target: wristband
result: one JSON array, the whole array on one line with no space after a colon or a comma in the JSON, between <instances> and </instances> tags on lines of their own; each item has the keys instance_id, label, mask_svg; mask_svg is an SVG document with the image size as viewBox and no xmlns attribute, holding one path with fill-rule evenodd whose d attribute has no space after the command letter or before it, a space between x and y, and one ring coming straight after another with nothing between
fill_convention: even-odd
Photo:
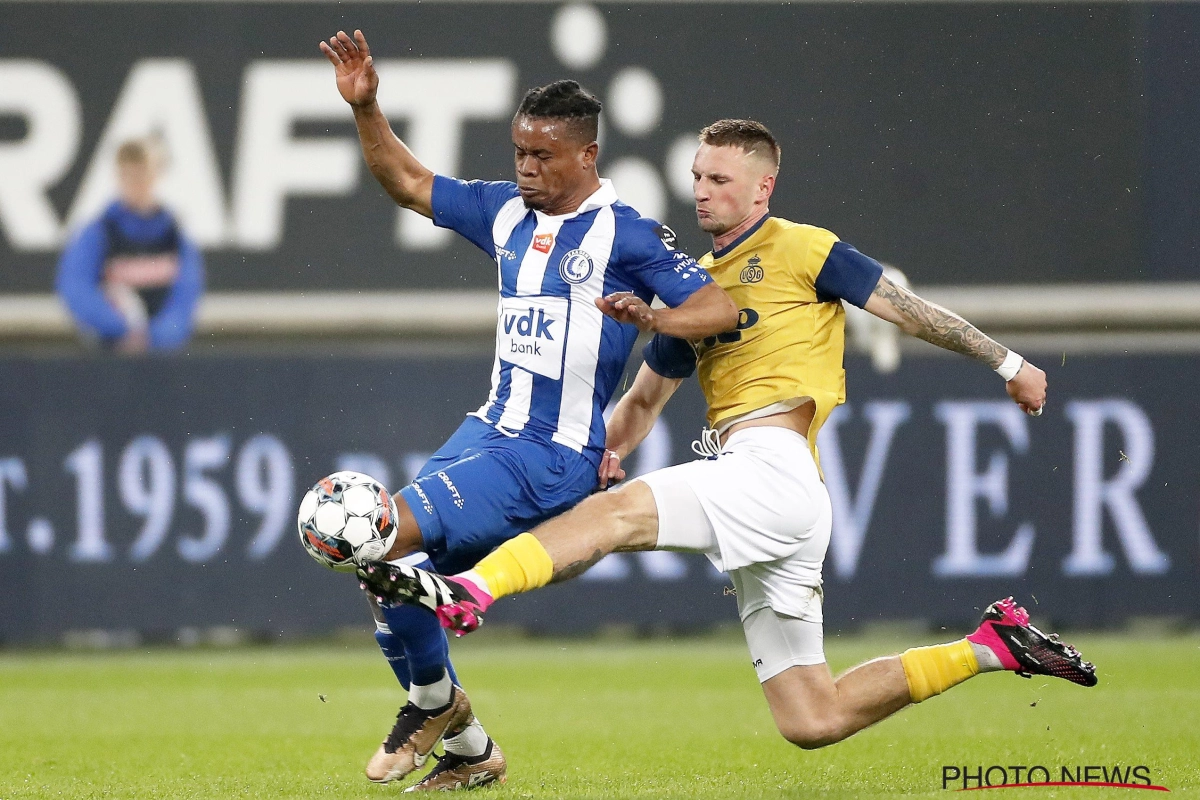
<instances>
[{"instance_id":1,"label":"wristband","mask_svg":"<svg viewBox=\"0 0 1200 800\"><path fill-rule=\"evenodd\" d=\"M1012 380L1017 374L1025 362L1024 358L1012 350L1009 350L1003 362L995 371L998 374L1007 382Z\"/></svg>"}]
</instances>

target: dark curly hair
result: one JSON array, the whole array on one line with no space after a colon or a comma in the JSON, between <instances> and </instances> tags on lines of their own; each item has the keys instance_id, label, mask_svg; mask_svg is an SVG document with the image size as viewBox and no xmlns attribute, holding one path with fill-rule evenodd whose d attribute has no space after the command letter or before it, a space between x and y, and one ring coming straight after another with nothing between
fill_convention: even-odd
<instances>
[{"instance_id":1,"label":"dark curly hair","mask_svg":"<svg viewBox=\"0 0 1200 800\"><path fill-rule=\"evenodd\" d=\"M534 88L526 93L517 110L517 116L526 116L535 118L568 120L581 138L591 141L597 139L599 115L603 106L596 97L585 90L575 80L559 80L543 86Z\"/></svg>"}]
</instances>

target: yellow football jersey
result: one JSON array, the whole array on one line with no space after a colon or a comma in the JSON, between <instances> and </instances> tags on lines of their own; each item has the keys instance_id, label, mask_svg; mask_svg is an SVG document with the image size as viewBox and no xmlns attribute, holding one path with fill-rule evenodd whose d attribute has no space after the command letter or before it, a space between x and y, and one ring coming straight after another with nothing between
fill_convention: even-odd
<instances>
[{"instance_id":1,"label":"yellow football jersey","mask_svg":"<svg viewBox=\"0 0 1200 800\"><path fill-rule=\"evenodd\" d=\"M845 375L843 367L845 314L840 299L863 306L882 274L882 267L822 228L768 216L731 245L699 260L716 282L726 290L741 310L737 330L689 344L708 407L708 423L714 429L776 404L796 404L800 398L811 398L816 404L808 438L815 459L817 433L835 407L845 401ZM660 374L678 378L692 370L679 363L683 342L658 336L647 349L647 364Z\"/></svg>"}]
</instances>

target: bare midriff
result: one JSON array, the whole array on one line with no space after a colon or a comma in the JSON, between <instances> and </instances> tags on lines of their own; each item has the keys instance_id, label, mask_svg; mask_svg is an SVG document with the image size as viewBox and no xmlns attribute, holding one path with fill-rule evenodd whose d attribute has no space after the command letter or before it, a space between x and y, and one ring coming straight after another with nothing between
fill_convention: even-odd
<instances>
[{"instance_id":1,"label":"bare midriff","mask_svg":"<svg viewBox=\"0 0 1200 800\"><path fill-rule=\"evenodd\" d=\"M815 413L815 402L809 398L804 398L800 405L789 411L736 423L723 433L721 440L723 445L734 432L747 428L767 426L776 427L782 427L793 431L806 438Z\"/></svg>"}]
</instances>

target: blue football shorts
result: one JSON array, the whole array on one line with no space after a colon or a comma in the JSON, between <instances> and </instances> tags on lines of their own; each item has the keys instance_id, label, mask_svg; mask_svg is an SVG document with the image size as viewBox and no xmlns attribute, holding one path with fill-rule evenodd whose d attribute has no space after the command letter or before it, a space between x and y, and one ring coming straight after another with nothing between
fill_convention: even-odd
<instances>
[{"instance_id":1,"label":"blue football shorts","mask_svg":"<svg viewBox=\"0 0 1200 800\"><path fill-rule=\"evenodd\" d=\"M416 518L424 543L424 550L441 573L463 572L502 543L571 508L589 495L598 486L597 467L587 456L523 432L520 437L508 437L476 417L467 417L458 430L427 462L416 479L399 492Z\"/></svg>"}]
</instances>

